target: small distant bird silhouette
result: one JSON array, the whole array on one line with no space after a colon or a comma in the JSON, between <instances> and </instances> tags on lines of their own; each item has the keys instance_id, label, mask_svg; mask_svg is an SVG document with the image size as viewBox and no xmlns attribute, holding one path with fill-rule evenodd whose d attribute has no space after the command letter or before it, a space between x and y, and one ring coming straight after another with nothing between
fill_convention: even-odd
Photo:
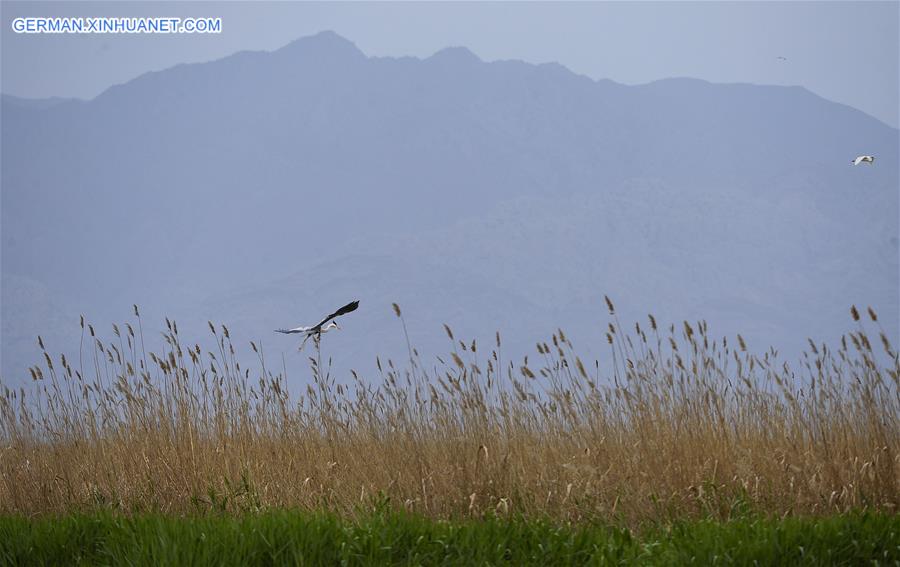
<instances>
[{"instance_id":1,"label":"small distant bird silhouette","mask_svg":"<svg viewBox=\"0 0 900 567\"><path fill-rule=\"evenodd\" d=\"M862 164L860 163L870 164L870 165L874 163L876 157L869 155L860 155L854 159L851 163L855 166Z\"/></svg>"},{"instance_id":2,"label":"small distant bird silhouette","mask_svg":"<svg viewBox=\"0 0 900 567\"><path fill-rule=\"evenodd\" d=\"M304 338L298 350L302 350L309 338L314 337L318 339L322 333L328 332L332 329L341 329L333 319L356 310L360 302L356 300L342 307L333 313L329 315L313 326L303 326L290 329L277 329L275 332L287 334L305 334Z\"/></svg>"},{"instance_id":3,"label":"small distant bird silhouette","mask_svg":"<svg viewBox=\"0 0 900 567\"><path fill-rule=\"evenodd\" d=\"M777 60L786 61L787 59L786 57L782 56L777 56L776 58Z\"/></svg>"}]
</instances>

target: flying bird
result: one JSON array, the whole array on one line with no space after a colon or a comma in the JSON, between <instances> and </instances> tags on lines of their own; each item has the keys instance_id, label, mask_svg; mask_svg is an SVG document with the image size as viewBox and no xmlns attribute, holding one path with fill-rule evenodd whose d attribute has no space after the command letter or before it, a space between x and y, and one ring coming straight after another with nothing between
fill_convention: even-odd
<instances>
[{"instance_id":1,"label":"flying bird","mask_svg":"<svg viewBox=\"0 0 900 567\"><path fill-rule=\"evenodd\" d=\"M858 165L862 163L869 164L873 164L875 160L875 157L870 155L860 155L851 162L854 166Z\"/></svg>"},{"instance_id":2,"label":"flying bird","mask_svg":"<svg viewBox=\"0 0 900 567\"><path fill-rule=\"evenodd\" d=\"M307 340L313 336L317 341L322 333L328 332L332 329L341 329L333 319L356 310L360 302L356 300L338 309L338 310L324 318L318 324L311 326L303 326L290 329L277 329L276 332L287 334L304 334L304 339L298 350L302 350Z\"/></svg>"}]
</instances>

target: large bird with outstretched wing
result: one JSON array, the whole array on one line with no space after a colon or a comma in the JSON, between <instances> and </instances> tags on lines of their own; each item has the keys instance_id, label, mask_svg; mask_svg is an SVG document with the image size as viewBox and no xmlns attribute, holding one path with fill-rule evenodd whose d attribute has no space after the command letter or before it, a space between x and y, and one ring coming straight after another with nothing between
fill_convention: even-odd
<instances>
[{"instance_id":1,"label":"large bird with outstretched wing","mask_svg":"<svg viewBox=\"0 0 900 567\"><path fill-rule=\"evenodd\" d=\"M334 319L341 316L356 310L360 302L356 300L340 308L324 318L316 324L311 326L302 326L291 329L277 329L276 332L287 334L304 334L304 339L298 350L302 350L309 338L314 337L317 339L324 333L334 329L340 329L337 323Z\"/></svg>"}]
</instances>

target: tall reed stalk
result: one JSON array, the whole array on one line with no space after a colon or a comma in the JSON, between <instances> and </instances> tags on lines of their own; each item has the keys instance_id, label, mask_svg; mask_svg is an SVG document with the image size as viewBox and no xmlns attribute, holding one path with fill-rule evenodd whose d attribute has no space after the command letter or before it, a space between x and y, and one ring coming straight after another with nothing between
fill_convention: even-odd
<instances>
[{"instance_id":1,"label":"tall reed stalk","mask_svg":"<svg viewBox=\"0 0 900 567\"><path fill-rule=\"evenodd\" d=\"M272 373L258 344L249 343L259 362L258 369L241 368L227 328L209 325L217 348L209 352L182 340L175 322L167 321L163 351L145 352L139 313L106 343L87 324L88 354L75 370L64 356L55 359L45 349L43 364L32 368L33 390L1 388L0 410L0 513L39 514L106 508L127 512L150 510L172 513L212 510L240 512L280 507L333 510L348 516L384 504L438 518L518 514L576 521L601 520L628 524L704 516L722 518L749 511L778 515L829 514L864 508L896 512L900 493L900 358L882 331L871 338L867 328L879 326L872 310L865 326L854 307L855 328L835 347L812 344L797 365L781 362L774 350L754 355L739 335L736 342L712 339L704 321L661 330L653 317L627 331L607 299L611 317L607 337L615 370L605 376L597 363L586 367L562 329L537 346L537 355L518 362L501 362L499 333L495 348L481 356L476 342L455 341L448 359L430 373L410 345L408 366L378 359L378 376L336 381L316 350L307 391L295 399L288 394L284 372Z\"/></svg>"}]
</instances>

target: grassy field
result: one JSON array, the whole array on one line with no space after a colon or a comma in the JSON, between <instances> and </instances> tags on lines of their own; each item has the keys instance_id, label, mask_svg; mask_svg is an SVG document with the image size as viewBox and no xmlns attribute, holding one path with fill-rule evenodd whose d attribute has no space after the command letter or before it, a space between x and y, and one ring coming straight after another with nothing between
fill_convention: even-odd
<instances>
[{"instance_id":1,"label":"grassy field","mask_svg":"<svg viewBox=\"0 0 900 567\"><path fill-rule=\"evenodd\" d=\"M379 361L379 375L336 380L313 352L308 389L299 398L288 395L285 375L273 371L256 343L248 345L260 362L252 371L239 365L227 328L209 325L216 345L212 352L182 339L175 323L167 322L165 351L146 352L139 313L105 341L86 323L78 364L45 351L43 364L32 368L33 389L2 389L0 400L0 510L5 531L28 532L19 517L39 517L36 535L11 538L6 553L23 553L22 543L42 536L95 554L111 545L127 553L185 553L165 543L204 529L238 539L236 525L252 528L242 553L271 553L277 541L294 541L273 519L335 532L320 543L322 553L395 553L373 548L371 530L388 529L406 553L436 554L441 541L460 542L486 524L486 534L470 552L502 559L509 530L524 538L515 559L535 560L537 541L556 541L554 551L576 562L575 549L609 550L631 558L726 554L715 541L731 542L749 554L849 553L874 559L882 528L891 533L884 550L892 554L900 492L900 358L880 328L875 312L851 310L853 328L837 346L812 345L797 365L780 361L775 350L753 354L739 335L731 340L711 338L703 321L660 329L653 318L624 329L609 302L609 372L580 358L561 329L536 347L537 353L513 362L504 357L500 335L490 347L461 340L446 328L452 351L431 371L412 347L407 362ZM684 540L663 532L639 542L597 525L640 531L681 525ZM402 532L430 534L414 545ZM389 528L367 517L376 512L389 519ZM161 530L142 552L146 531ZM849 544L837 532L863 534ZM182 526L175 517L206 517ZM117 534L109 539L93 540L99 532Z\"/></svg>"},{"instance_id":2,"label":"grassy field","mask_svg":"<svg viewBox=\"0 0 900 567\"><path fill-rule=\"evenodd\" d=\"M853 514L821 519L740 519L722 523L711 521L680 522L634 535L628 529L587 525L560 525L542 520L488 519L453 522L431 520L399 513L377 513L355 521L342 520L334 515L278 511L255 515L178 518L159 515L140 515L128 518L106 514L35 520L8 517L0 518L0 562L7 564L247 565L256 564L334 565L396 564L463 565L509 564L514 565L607 564L671 565L675 564L854 565L894 565L900 563L900 521L894 516L879 514Z\"/></svg>"}]
</instances>

